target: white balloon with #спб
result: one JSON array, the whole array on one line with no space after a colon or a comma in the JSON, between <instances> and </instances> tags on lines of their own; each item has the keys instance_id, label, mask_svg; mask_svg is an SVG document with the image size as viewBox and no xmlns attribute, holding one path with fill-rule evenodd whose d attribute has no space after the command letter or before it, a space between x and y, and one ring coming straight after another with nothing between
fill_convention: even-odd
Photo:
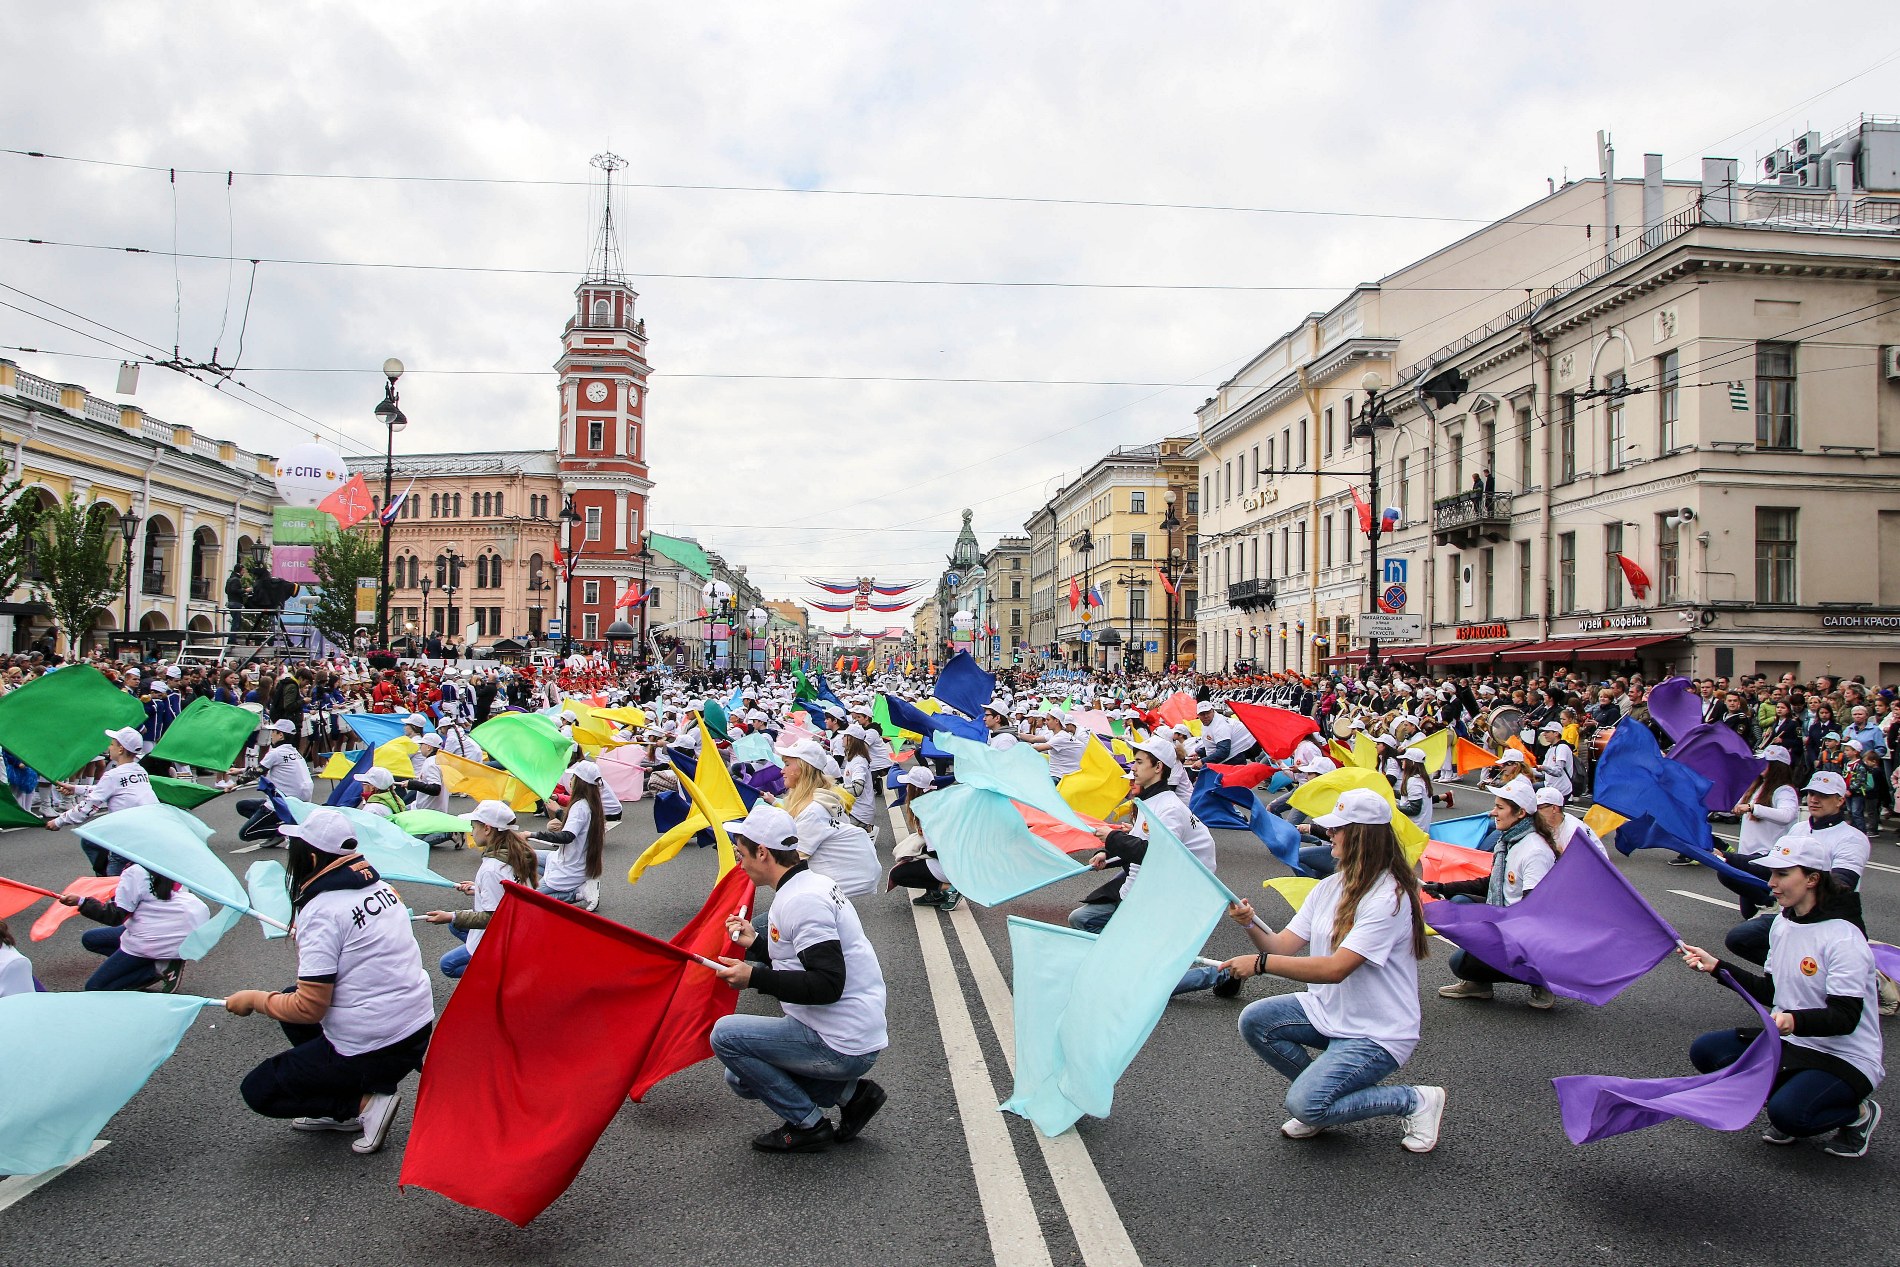
<instances>
[{"instance_id":1,"label":"white balloon with #\u0441\u043f\u0431","mask_svg":"<svg viewBox=\"0 0 1900 1267\"><path fill-rule=\"evenodd\" d=\"M330 447L314 442L307 442L289 448L275 460L275 485L279 496L291 507L314 507L347 480L348 474L342 456Z\"/></svg>"}]
</instances>

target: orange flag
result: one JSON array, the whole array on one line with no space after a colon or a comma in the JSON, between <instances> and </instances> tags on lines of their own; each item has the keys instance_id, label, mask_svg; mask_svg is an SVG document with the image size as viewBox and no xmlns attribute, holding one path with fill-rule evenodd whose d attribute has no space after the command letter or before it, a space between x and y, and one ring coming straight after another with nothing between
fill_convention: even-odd
<instances>
[{"instance_id":1,"label":"orange flag","mask_svg":"<svg viewBox=\"0 0 1900 1267\"><path fill-rule=\"evenodd\" d=\"M332 492L320 502L317 508L335 516L340 527L349 528L370 514L371 497L363 475L359 473Z\"/></svg>"},{"instance_id":2,"label":"orange flag","mask_svg":"<svg viewBox=\"0 0 1900 1267\"><path fill-rule=\"evenodd\" d=\"M1499 759L1480 746L1460 737L1456 739L1455 760L1458 775L1462 776L1476 770L1495 765Z\"/></svg>"},{"instance_id":3,"label":"orange flag","mask_svg":"<svg viewBox=\"0 0 1900 1267\"><path fill-rule=\"evenodd\" d=\"M1520 739L1514 737L1506 741L1506 747L1520 752L1523 756L1528 767L1533 770L1538 768L1538 763L1534 755L1530 750Z\"/></svg>"},{"instance_id":4,"label":"orange flag","mask_svg":"<svg viewBox=\"0 0 1900 1267\"><path fill-rule=\"evenodd\" d=\"M94 898L101 901L109 900L116 891L119 882L117 877L96 877L86 876L73 880L64 890L65 895ZM31 925L30 936L32 941L43 941L50 937L66 920L79 913L78 909L55 902Z\"/></svg>"}]
</instances>

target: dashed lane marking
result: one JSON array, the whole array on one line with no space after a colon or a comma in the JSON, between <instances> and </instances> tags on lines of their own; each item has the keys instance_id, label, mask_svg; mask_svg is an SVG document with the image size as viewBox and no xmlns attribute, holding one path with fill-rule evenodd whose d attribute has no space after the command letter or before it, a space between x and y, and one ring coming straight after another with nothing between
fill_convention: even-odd
<instances>
[{"instance_id":1,"label":"dashed lane marking","mask_svg":"<svg viewBox=\"0 0 1900 1267\"><path fill-rule=\"evenodd\" d=\"M71 1162L31 1175L13 1175L0 1180L0 1211L4 1211L35 1191L81 1163L108 1145L110 1141L101 1139L94 1141L85 1154Z\"/></svg>"}]
</instances>

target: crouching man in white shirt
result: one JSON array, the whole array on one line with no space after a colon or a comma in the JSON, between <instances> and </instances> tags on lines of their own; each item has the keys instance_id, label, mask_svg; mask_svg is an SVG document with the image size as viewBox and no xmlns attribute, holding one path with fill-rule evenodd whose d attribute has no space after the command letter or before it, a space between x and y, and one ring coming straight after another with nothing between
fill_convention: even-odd
<instances>
[{"instance_id":1,"label":"crouching man in white shirt","mask_svg":"<svg viewBox=\"0 0 1900 1267\"><path fill-rule=\"evenodd\" d=\"M751 1142L756 1150L781 1153L818 1151L856 1136L886 1101L884 1089L864 1076L888 1043L885 1015L885 987L878 960L856 913L831 879L809 870L800 857L797 826L786 812L761 800L743 820L725 823L739 864L754 881L775 889L764 939L749 921L729 918L728 934L747 951L744 959L722 958L718 976L736 989L750 987L780 1000L785 1014L778 1018L736 1014L720 1018L711 1032L711 1049L726 1067L727 1082L740 1097L760 1100L783 1120ZM823 1109L841 1108L835 1129Z\"/></svg>"}]
</instances>

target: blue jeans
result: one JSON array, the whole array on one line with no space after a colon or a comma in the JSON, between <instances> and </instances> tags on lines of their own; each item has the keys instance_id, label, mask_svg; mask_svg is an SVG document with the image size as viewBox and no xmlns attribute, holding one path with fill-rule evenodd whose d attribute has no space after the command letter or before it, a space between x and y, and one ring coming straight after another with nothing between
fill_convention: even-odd
<instances>
[{"instance_id":1,"label":"blue jeans","mask_svg":"<svg viewBox=\"0 0 1900 1267\"><path fill-rule=\"evenodd\" d=\"M128 864L126 860L117 855L81 839L80 846L95 876L119 876Z\"/></svg>"},{"instance_id":2,"label":"blue jeans","mask_svg":"<svg viewBox=\"0 0 1900 1267\"><path fill-rule=\"evenodd\" d=\"M1312 1126L1332 1126L1379 1116L1406 1116L1420 1109L1421 1099L1412 1087L1376 1085L1398 1068L1398 1063L1384 1047L1369 1039L1329 1038L1311 1025L1297 995L1280 995L1250 1003L1240 1015L1239 1028L1244 1039L1269 1064L1292 1080L1285 1097L1286 1108L1295 1119Z\"/></svg>"},{"instance_id":3,"label":"blue jeans","mask_svg":"<svg viewBox=\"0 0 1900 1267\"><path fill-rule=\"evenodd\" d=\"M1758 965L1764 964L1769 948L1770 929L1780 909L1776 906L1765 912L1745 920L1733 927L1725 937L1725 946L1729 953L1739 958Z\"/></svg>"},{"instance_id":4,"label":"blue jeans","mask_svg":"<svg viewBox=\"0 0 1900 1267\"><path fill-rule=\"evenodd\" d=\"M443 955L438 966L445 977L457 980L463 976L473 952L465 945L460 945ZM461 942L466 942L469 930L459 929L450 924L450 932Z\"/></svg>"},{"instance_id":5,"label":"blue jeans","mask_svg":"<svg viewBox=\"0 0 1900 1267\"><path fill-rule=\"evenodd\" d=\"M833 1051L810 1027L788 1017L765 1017L735 1014L718 1019L711 1033L711 1049L726 1067L726 1083L742 1098L759 1100L794 1128L814 1127L823 1116L823 1108L846 1103L857 1090L858 1080L872 1068L878 1053L849 1055Z\"/></svg>"},{"instance_id":6,"label":"blue jeans","mask_svg":"<svg viewBox=\"0 0 1900 1267\"><path fill-rule=\"evenodd\" d=\"M1302 873L1313 878L1323 879L1333 874L1337 866L1337 860L1333 857L1330 843L1322 843L1303 847L1298 850L1299 866Z\"/></svg>"},{"instance_id":7,"label":"blue jeans","mask_svg":"<svg viewBox=\"0 0 1900 1267\"><path fill-rule=\"evenodd\" d=\"M1066 918L1071 928L1094 933L1100 933L1118 909L1118 903L1084 903L1073 909Z\"/></svg>"},{"instance_id":8,"label":"blue jeans","mask_svg":"<svg viewBox=\"0 0 1900 1267\"><path fill-rule=\"evenodd\" d=\"M1765 1105L1769 1120L1777 1129L1799 1138L1820 1135L1851 1123L1858 1115L1860 1103L1857 1091L1842 1079L1819 1069L1784 1070L1777 1075L1775 1086ZM1697 1070L1706 1074L1729 1066L1739 1059L1759 1029L1727 1029L1704 1034L1691 1043L1690 1060Z\"/></svg>"},{"instance_id":9,"label":"blue jeans","mask_svg":"<svg viewBox=\"0 0 1900 1267\"><path fill-rule=\"evenodd\" d=\"M88 991L129 991L139 989L158 977L158 963L154 960L125 953L118 948L125 929L116 926L87 929L82 935L82 944L87 950L106 957L105 961L90 977L83 988Z\"/></svg>"}]
</instances>

